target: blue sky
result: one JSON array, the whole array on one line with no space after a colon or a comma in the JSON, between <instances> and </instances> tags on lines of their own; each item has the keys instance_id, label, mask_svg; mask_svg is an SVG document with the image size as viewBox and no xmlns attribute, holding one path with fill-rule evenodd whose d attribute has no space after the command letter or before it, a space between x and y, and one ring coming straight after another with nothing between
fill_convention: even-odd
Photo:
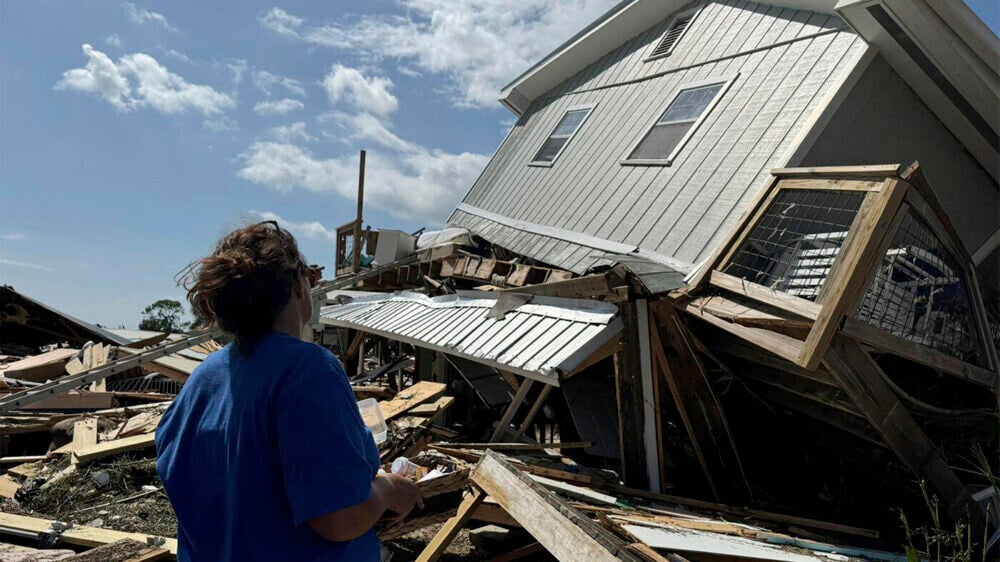
<instances>
[{"instance_id":1,"label":"blue sky","mask_svg":"<svg viewBox=\"0 0 1000 562\"><path fill-rule=\"evenodd\" d=\"M142 307L159 298L182 298L173 276L191 260L207 253L221 233L245 221L279 217L296 235L309 260L333 268L333 229L353 218L359 148L369 150L365 219L369 225L407 230L437 226L467 190L514 120L495 100L501 86L611 6L616 0L386 0L288 3L279 8L272 2L94 1L4 0L0 5L0 281L86 320L112 326L136 326ZM1000 14L997 2L974 0L969 3L996 33Z\"/></svg>"}]
</instances>

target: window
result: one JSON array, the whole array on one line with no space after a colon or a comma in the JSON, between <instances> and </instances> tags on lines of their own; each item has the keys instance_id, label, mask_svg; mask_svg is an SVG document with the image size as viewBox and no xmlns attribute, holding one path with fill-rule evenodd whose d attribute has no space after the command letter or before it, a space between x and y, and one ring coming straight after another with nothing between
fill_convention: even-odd
<instances>
[{"instance_id":1,"label":"window","mask_svg":"<svg viewBox=\"0 0 1000 562\"><path fill-rule=\"evenodd\" d=\"M565 147L580 128L592 110L594 105L569 108L558 124L531 161L530 165L550 166L560 154Z\"/></svg>"},{"instance_id":2,"label":"window","mask_svg":"<svg viewBox=\"0 0 1000 562\"><path fill-rule=\"evenodd\" d=\"M645 164L670 165L693 132L729 87L733 80L726 82L718 82L688 87L680 90L663 113L654 123L648 132L631 151L623 164Z\"/></svg>"},{"instance_id":3,"label":"window","mask_svg":"<svg viewBox=\"0 0 1000 562\"><path fill-rule=\"evenodd\" d=\"M697 14L697 10L690 10L676 16L667 29L656 46L645 61L661 58L669 55L684 34L691 22Z\"/></svg>"}]
</instances>

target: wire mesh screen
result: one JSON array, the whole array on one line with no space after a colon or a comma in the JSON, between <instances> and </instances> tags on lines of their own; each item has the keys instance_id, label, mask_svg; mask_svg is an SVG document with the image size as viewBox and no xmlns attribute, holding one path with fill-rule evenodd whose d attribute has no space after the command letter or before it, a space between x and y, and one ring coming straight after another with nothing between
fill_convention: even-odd
<instances>
[{"instance_id":1,"label":"wire mesh screen","mask_svg":"<svg viewBox=\"0 0 1000 562\"><path fill-rule=\"evenodd\" d=\"M865 192L847 191L782 189L778 194L759 222L751 231L722 271L755 283L811 300L815 300L823 286L865 196Z\"/></svg>"},{"instance_id":2,"label":"wire mesh screen","mask_svg":"<svg viewBox=\"0 0 1000 562\"><path fill-rule=\"evenodd\" d=\"M923 220L907 208L906 214L869 287L856 314L856 318L873 326L884 329L901 338L928 346L969 363L982 366L984 362L963 269Z\"/></svg>"}]
</instances>

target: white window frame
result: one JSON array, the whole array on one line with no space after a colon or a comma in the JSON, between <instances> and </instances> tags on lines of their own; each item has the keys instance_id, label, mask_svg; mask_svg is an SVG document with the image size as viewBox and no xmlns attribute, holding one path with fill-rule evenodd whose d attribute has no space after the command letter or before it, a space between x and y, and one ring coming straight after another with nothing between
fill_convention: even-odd
<instances>
[{"instance_id":1,"label":"white window frame","mask_svg":"<svg viewBox=\"0 0 1000 562\"><path fill-rule=\"evenodd\" d=\"M528 162L528 166L537 167L551 167L558 160L562 153L581 129L589 118L597 104L597 103L582 104L567 108L561 112L559 119L550 130L549 134L543 138L542 144L537 147L532 154L532 160ZM571 111L587 110L587 112L572 134L566 137L566 141L556 154L551 161L535 161L534 159L549 140L553 137L556 130L566 115Z\"/></svg>"},{"instance_id":2,"label":"white window frame","mask_svg":"<svg viewBox=\"0 0 1000 562\"><path fill-rule=\"evenodd\" d=\"M727 78L720 77L685 83L679 85L667 104L663 105L636 141L631 144L620 161L620 165L670 166L701 125L726 94L739 76L738 73ZM629 155L633 153L656 125L661 117L680 95L684 91L719 84L723 85L671 152L665 159L629 159Z\"/></svg>"},{"instance_id":3,"label":"white window frame","mask_svg":"<svg viewBox=\"0 0 1000 562\"><path fill-rule=\"evenodd\" d=\"M677 46L689 32L703 6L698 6L693 8L680 12L673 17L664 31L649 48L649 53L643 60L644 63L664 58L670 56ZM653 53L663 41L678 19L689 14L692 14L688 24L668 51L654 56Z\"/></svg>"}]
</instances>

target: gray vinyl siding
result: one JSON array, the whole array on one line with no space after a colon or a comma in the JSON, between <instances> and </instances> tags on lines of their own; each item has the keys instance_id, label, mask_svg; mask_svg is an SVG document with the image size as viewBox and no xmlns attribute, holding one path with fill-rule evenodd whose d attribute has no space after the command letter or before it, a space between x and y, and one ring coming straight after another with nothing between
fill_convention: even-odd
<instances>
[{"instance_id":1,"label":"gray vinyl siding","mask_svg":"<svg viewBox=\"0 0 1000 562\"><path fill-rule=\"evenodd\" d=\"M861 77L802 161L803 166L852 164L899 163L908 164L918 160L926 177L971 255L1000 227L1000 194L997 184L902 80L881 56L877 56Z\"/></svg>"},{"instance_id":2,"label":"gray vinyl siding","mask_svg":"<svg viewBox=\"0 0 1000 562\"><path fill-rule=\"evenodd\" d=\"M463 201L469 205L523 221L561 228L636 246L693 264L709 254L765 183L770 169L775 167L828 90L857 63L866 46L838 17L738 0L696 3L702 9L669 57L643 62L671 21L673 14L621 45L531 104ZM619 164L679 89L692 82L730 78L738 73L738 77L670 166L631 166ZM588 268L603 253L563 241L521 232L457 210L451 221L471 228L495 243L539 260L578 271ZM569 106L596 103L587 121L550 169L526 166Z\"/></svg>"}]
</instances>

